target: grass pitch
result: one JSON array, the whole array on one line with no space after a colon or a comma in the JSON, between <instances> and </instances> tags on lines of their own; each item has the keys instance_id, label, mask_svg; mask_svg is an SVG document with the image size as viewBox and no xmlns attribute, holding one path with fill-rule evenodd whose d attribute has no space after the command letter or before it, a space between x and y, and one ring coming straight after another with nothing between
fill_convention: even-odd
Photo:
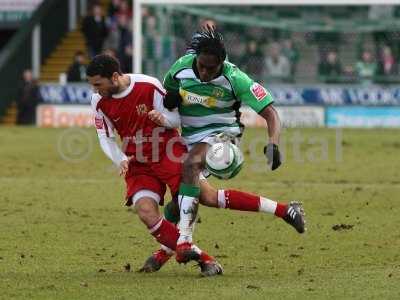
<instances>
[{"instance_id":1,"label":"grass pitch","mask_svg":"<svg viewBox=\"0 0 400 300\"><path fill-rule=\"evenodd\" d=\"M282 221L266 214L237 212L200 207L202 222L197 225L195 237L199 246L218 258L225 270L225 275L211 278L200 278L198 268L191 265L179 265L172 260L156 274L140 274L135 272L157 246L133 211L122 206L124 186L116 171L101 152L93 129L75 130L0 127L0 299L178 299L182 297L193 299L400 299L400 163L399 154L400 146L398 130L363 130L293 129L284 131L282 143L286 161L276 172L265 172L266 164L261 152L263 129L247 129L242 147L246 157L245 167L235 179L228 181L211 180L217 186L246 190L271 198L285 201L293 199L303 201L307 215L308 232L301 236Z\"/></svg>"}]
</instances>

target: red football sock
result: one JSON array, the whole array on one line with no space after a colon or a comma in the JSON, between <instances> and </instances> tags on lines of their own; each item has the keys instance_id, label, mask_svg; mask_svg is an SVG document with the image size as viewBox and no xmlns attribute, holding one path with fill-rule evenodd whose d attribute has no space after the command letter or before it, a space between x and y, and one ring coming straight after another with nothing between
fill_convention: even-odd
<instances>
[{"instance_id":1,"label":"red football sock","mask_svg":"<svg viewBox=\"0 0 400 300\"><path fill-rule=\"evenodd\" d=\"M278 217L284 217L286 214L287 204L283 203L279 203L272 200L248 193L234 190L218 190L218 201L219 207L227 208L235 210L248 211L261 211L275 214Z\"/></svg>"},{"instance_id":2,"label":"red football sock","mask_svg":"<svg viewBox=\"0 0 400 300\"><path fill-rule=\"evenodd\" d=\"M150 228L149 229L150 233L154 236L159 243L175 251L177 242L179 236L179 232L175 225L171 223L163 218L161 218L155 225Z\"/></svg>"},{"instance_id":3,"label":"red football sock","mask_svg":"<svg viewBox=\"0 0 400 300\"><path fill-rule=\"evenodd\" d=\"M281 217L282 218L286 216L287 204L281 203L277 203L277 206L274 214L278 217Z\"/></svg>"},{"instance_id":4,"label":"red football sock","mask_svg":"<svg viewBox=\"0 0 400 300\"><path fill-rule=\"evenodd\" d=\"M232 210L251 211L259 211L260 201L260 197L252 194L239 191L235 190L226 190L224 191L225 197L225 208L234 209Z\"/></svg>"}]
</instances>

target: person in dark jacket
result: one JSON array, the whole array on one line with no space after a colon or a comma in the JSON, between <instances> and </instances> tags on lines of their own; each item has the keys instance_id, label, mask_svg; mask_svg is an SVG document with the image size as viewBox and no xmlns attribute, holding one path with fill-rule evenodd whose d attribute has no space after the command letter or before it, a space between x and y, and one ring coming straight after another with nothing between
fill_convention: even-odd
<instances>
[{"instance_id":1,"label":"person in dark jacket","mask_svg":"<svg viewBox=\"0 0 400 300\"><path fill-rule=\"evenodd\" d=\"M325 60L321 61L318 67L318 71L321 78L324 82L329 83L336 83L340 81L340 77L342 74L342 66L340 62L336 51L330 50L326 55Z\"/></svg>"},{"instance_id":2,"label":"person in dark jacket","mask_svg":"<svg viewBox=\"0 0 400 300\"><path fill-rule=\"evenodd\" d=\"M23 80L19 91L19 95L17 99L17 125L30 125L35 124L36 114L36 107L39 102L41 102L41 98L38 84L36 79L33 78L32 70L25 70L23 73Z\"/></svg>"},{"instance_id":3,"label":"person in dark jacket","mask_svg":"<svg viewBox=\"0 0 400 300\"><path fill-rule=\"evenodd\" d=\"M105 20L102 10L101 5L95 4L92 10L92 15L88 15L83 19L82 30L84 34L89 53L91 58L100 53L101 53L104 41L107 37L108 31Z\"/></svg>"},{"instance_id":4,"label":"person in dark jacket","mask_svg":"<svg viewBox=\"0 0 400 300\"><path fill-rule=\"evenodd\" d=\"M78 50L75 54L74 61L70 66L67 73L67 81L70 82L82 82L86 81L86 71L87 67L85 63L85 56L83 52Z\"/></svg>"}]
</instances>

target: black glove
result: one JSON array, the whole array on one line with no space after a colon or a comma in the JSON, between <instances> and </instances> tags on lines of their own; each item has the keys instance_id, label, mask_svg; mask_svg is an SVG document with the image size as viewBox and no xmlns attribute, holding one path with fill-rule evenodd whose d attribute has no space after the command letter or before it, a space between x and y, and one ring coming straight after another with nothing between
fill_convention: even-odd
<instances>
[{"instance_id":1,"label":"black glove","mask_svg":"<svg viewBox=\"0 0 400 300\"><path fill-rule=\"evenodd\" d=\"M268 165L270 165L272 162L271 170L274 170L278 168L281 164L281 156L279 150L278 145L271 143L264 147L264 155L266 156Z\"/></svg>"},{"instance_id":2,"label":"black glove","mask_svg":"<svg viewBox=\"0 0 400 300\"><path fill-rule=\"evenodd\" d=\"M178 91L167 91L167 93L165 97L164 98L163 103L164 107L168 109L168 110L172 110L180 106L181 102L182 102L182 98L179 93Z\"/></svg>"}]
</instances>

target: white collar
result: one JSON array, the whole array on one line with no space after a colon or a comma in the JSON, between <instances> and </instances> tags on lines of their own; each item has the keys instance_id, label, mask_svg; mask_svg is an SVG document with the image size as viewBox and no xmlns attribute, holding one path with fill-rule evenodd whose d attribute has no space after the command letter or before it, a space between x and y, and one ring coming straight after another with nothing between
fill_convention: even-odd
<instances>
[{"instance_id":1,"label":"white collar","mask_svg":"<svg viewBox=\"0 0 400 300\"><path fill-rule=\"evenodd\" d=\"M116 98L117 99L126 97L133 89L134 85L134 78L132 74L126 74L128 75L130 79L130 83L128 87L124 90L119 93L115 94L112 95L112 98Z\"/></svg>"}]
</instances>

